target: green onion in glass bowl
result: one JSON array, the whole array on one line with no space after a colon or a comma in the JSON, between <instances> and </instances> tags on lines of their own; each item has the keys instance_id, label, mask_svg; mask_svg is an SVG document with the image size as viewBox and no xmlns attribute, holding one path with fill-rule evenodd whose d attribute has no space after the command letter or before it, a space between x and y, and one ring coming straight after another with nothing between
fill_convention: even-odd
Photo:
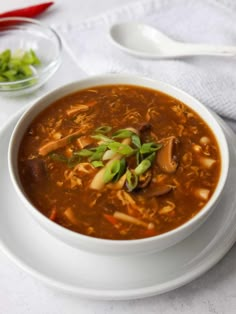
<instances>
[{"instance_id":1,"label":"green onion in glass bowl","mask_svg":"<svg viewBox=\"0 0 236 314\"><path fill-rule=\"evenodd\" d=\"M51 28L35 20L26 18L14 17L9 18L0 18L0 34L1 38L0 43L0 95L13 96L29 93L37 89L45 83L57 70L61 63L61 54L62 46L60 38L56 32Z\"/></svg>"}]
</instances>

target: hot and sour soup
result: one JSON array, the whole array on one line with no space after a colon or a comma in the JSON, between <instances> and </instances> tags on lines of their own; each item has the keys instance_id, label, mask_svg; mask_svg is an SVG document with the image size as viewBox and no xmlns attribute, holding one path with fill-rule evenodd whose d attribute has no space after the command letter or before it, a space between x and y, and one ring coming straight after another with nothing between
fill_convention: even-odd
<instances>
[{"instance_id":1,"label":"hot and sour soup","mask_svg":"<svg viewBox=\"0 0 236 314\"><path fill-rule=\"evenodd\" d=\"M216 139L207 124L193 111L181 102L161 92L137 86L119 85L111 85L91 88L68 95L52 104L37 116L27 130L20 145L18 160L20 178L27 196L37 209L51 220L73 231L94 237L118 240L137 239L153 236L167 232L183 224L197 214L208 201L215 190L219 177L221 164L219 150Z\"/></svg>"}]
</instances>

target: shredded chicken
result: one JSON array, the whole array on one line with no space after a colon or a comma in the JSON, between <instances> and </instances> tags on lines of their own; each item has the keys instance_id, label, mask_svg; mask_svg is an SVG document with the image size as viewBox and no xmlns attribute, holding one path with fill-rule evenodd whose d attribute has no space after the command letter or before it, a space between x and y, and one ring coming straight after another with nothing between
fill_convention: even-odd
<instances>
[{"instance_id":1,"label":"shredded chicken","mask_svg":"<svg viewBox=\"0 0 236 314\"><path fill-rule=\"evenodd\" d=\"M159 116L159 114L156 109L155 107L150 107L147 111L146 115L145 116L145 120L149 122L151 119L157 117L155 116Z\"/></svg>"},{"instance_id":2,"label":"shredded chicken","mask_svg":"<svg viewBox=\"0 0 236 314\"><path fill-rule=\"evenodd\" d=\"M70 188L72 189L79 186L82 186L83 182L82 183L82 178L83 174L87 174L91 173L96 169L89 163L79 163L71 170L67 170L64 172L64 176L67 182L68 180L70 184Z\"/></svg>"},{"instance_id":3,"label":"shredded chicken","mask_svg":"<svg viewBox=\"0 0 236 314\"><path fill-rule=\"evenodd\" d=\"M71 106L71 108L67 110L66 109L66 114L69 116L71 116L75 114L79 114L78 113L87 111L90 108L86 105L81 104L77 105Z\"/></svg>"},{"instance_id":4,"label":"shredded chicken","mask_svg":"<svg viewBox=\"0 0 236 314\"><path fill-rule=\"evenodd\" d=\"M158 212L160 215L167 214L168 214L174 210L175 206L175 204L173 202L167 201L167 205L166 205L159 210Z\"/></svg>"},{"instance_id":5,"label":"shredded chicken","mask_svg":"<svg viewBox=\"0 0 236 314\"><path fill-rule=\"evenodd\" d=\"M117 198L121 201L123 206L126 206L128 213L132 214L135 211L141 213L139 214L143 214L145 210L143 207L139 206L131 196L131 195L123 190L119 190L117 193Z\"/></svg>"}]
</instances>

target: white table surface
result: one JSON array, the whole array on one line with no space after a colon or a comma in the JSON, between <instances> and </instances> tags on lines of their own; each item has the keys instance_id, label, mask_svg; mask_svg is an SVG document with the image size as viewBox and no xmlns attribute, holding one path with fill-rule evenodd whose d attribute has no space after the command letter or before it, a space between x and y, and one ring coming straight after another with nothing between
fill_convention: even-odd
<instances>
[{"instance_id":1,"label":"white table surface","mask_svg":"<svg viewBox=\"0 0 236 314\"><path fill-rule=\"evenodd\" d=\"M82 299L78 297L63 294L44 286L44 285L24 272L16 266L4 255L0 251L0 314L62 314L66 313L70 314L79 313L83 314L94 313L114 314L123 313L136 314L143 313L152 314L157 313L170 314L174 313L211 314L230 314L236 313L236 245L230 251L216 266L201 277L189 284L174 291L162 295L141 300L123 301L95 301ZM48 24L57 24L61 21L79 22L85 19L99 14L111 9L133 2L138 0L55 0L56 6L39 18L42 21ZM42 89L35 94L30 96L7 99L0 98L0 125L2 126L12 114L18 110L23 106L42 94L64 83L83 77L85 74L79 71L73 71L73 73L67 73L67 69L74 65L66 51L63 52L63 65L53 79ZM0 11L4 11L31 3L36 3L36 0L0 0Z\"/></svg>"}]
</instances>

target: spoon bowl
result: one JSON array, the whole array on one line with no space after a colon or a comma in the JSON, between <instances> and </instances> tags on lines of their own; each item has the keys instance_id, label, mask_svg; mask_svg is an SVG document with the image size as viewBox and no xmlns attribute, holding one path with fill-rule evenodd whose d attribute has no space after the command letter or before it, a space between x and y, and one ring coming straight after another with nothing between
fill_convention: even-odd
<instances>
[{"instance_id":1,"label":"spoon bowl","mask_svg":"<svg viewBox=\"0 0 236 314\"><path fill-rule=\"evenodd\" d=\"M127 53L131 54L137 57L157 59L160 58L171 58L184 57L197 55L236 56L236 46L221 46L201 44L196 44L184 43L173 40L155 28L148 25L132 22L127 23L115 24L110 28L110 37L114 45Z\"/></svg>"}]
</instances>

